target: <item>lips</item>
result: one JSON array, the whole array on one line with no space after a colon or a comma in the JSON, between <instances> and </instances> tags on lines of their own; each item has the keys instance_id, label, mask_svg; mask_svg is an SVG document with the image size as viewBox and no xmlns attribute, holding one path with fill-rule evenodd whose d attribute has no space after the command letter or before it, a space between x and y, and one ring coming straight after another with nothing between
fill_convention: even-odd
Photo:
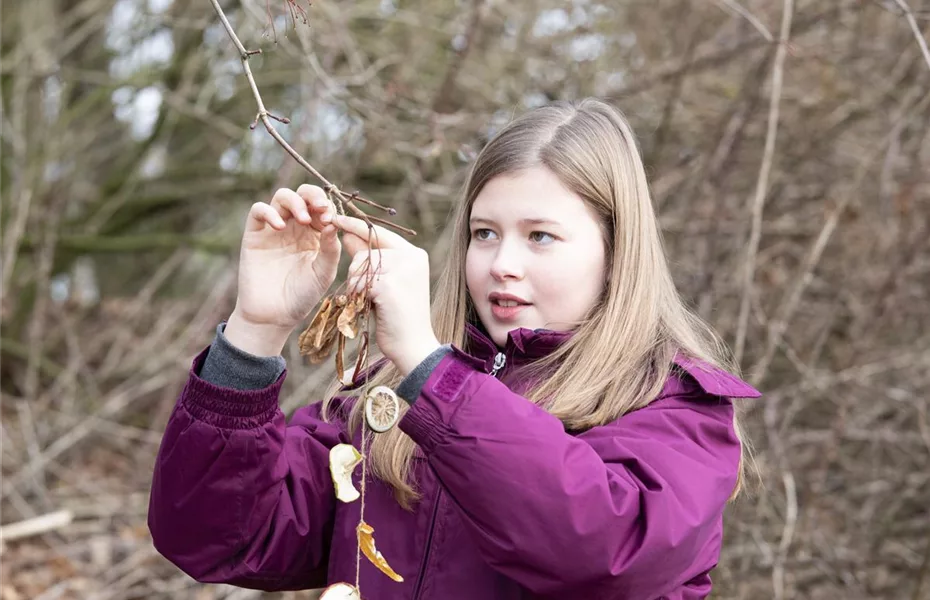
<instances>
[{"instance_id":1,"label":"lips","mask_svg":"<svg viewBox=\"0 0 930 600\"><path fill-rule=\"evenodd\" d=\"M491 304L491 313L498 321L508 323L515 323L522 310L531 304L520 297L512 294L494 292L490 294L488 298Z\"/></svg>"},{"instance_id":2,"label":"lips","mask_svg":"<svg viewBox=\"0 0 930 600\"><path fill-rule=\"evenodd\" d=\"M494 293L489 294L489 301L493 304L504 307L511 307L528 305L530 303L518 296L512 294L506 293L492 292Z\"/></svg>"}]
</instances>

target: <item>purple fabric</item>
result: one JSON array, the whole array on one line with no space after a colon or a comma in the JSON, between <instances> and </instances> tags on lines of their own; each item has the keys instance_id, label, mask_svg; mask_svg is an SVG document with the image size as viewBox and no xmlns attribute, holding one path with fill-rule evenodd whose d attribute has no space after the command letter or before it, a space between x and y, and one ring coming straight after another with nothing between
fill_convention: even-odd
<instances>
[{"instance_id":1,"label":"purple fabric","mask_svg":"<svg viewBox=\"0 0 930 600\"><path fill-rule=\"evenodd\" d=\"M489 375L497 348L479 329L469 326L468 353L456 348L437 365L399 426L420 445L412 470L423 498L410 513L394 502L391 489L376 479L367 481L365 520L374 528L378 548L405 581L395 584L362 557L359 577L364 597L378 600L459 599L697 599L710 595L710 575L719 558L723 509L735 483L740 451L733 429L731 397L757 397L761 394L734 376L681 357L659 400L606 425L575 435L567 433L559 420L512 391L522 384L510 368L545 355L567 339L567 333L514 329L504 350L509 361L497 379ZM168 424L155 468L148 522L157 550L197 580L269 590L321 587L340 581L356 581L356 528L361 504L337 502L328 469L328 449L349 440L342 421L322 422L318 403L298 410L288 425L276 404L283 377L265 390L241 391L213 386L196 376L206 353L200 353Z\"/></svg>"}]
</instances>

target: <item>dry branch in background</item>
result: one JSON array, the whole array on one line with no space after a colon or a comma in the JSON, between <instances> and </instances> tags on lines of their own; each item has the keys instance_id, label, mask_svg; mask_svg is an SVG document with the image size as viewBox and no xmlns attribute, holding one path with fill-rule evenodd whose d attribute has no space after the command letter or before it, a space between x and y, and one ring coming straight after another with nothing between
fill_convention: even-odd
<instances>
[{"instance_id":1,"label":"dry branch in background","mask_svg":"<svg viewBox=\"0 0 930 600\"><path fill-rule=\"evenodd\" d=\"M449 0L313 2L308 26L268 22L268 4L261 0L221 3L240 40L263 50L245 63L229 54L229 35L206 0L97 0L0 2L2 281L0 304L0 511L3 527L68 510L73 520L37 535L3 542L0 596L7 598L307 599L312 592L277 594L195 583L153 551L145 523L151 468L164 425L192 361L233 307L241 214L276 187L299 185L309 171L268 132L243 127L268 107L295 122L281 137L330 181L350 181L376 203L401 210L439 272L451 235L444 223L474 154L502 121L545 100L593 95L611 98L625 111L641 139L678 285L731 344L742 336L744 372L766 395L748 406L747 423L762 478L759 490L728 507L722 559L714 573L714 598L919 599L930 589L930 246L930 69L925 38L929 2L795 1L788 49L774 25L786 17L783 4L753 0L645 3ZM332 362L308 366L293 335L280 406L288 414L320 396L336 376ZM239 71L260 68L261 95ZM749 290L746 240L757 235ZM784 61L776 104L774 78L777 61Z\"/></svg>"},{"instance_id":2,"label":"dry branch in background","mask_svg":"<svg viewBox=\"0 0 930 600\"><path fill-rule=\"evenodd\" d=\"M773 66L770 105L763 157L751 207L751 229L744 271L743 288L738 320L734 354L738 362L742 361L745 343L751 297L753 293L753 283L763 218L763 213L775 149L784 74L784 67L794 11L794 0L783 0L782 18L777 49Z\"/></svg>"}]
</instances>

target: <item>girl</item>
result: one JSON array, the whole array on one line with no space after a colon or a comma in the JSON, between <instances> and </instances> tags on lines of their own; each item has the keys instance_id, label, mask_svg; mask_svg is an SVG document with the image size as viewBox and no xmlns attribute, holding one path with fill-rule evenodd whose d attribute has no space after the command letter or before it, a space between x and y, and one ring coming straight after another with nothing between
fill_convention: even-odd
<instances>
[{"instance_id":1,"label":"girl","mask_svg":"<svg viewBox=\"0 0 930 600\"><path fill-rule=\"evenodd\" d=\"M724 369L733 369L713 332L686 308L673 286L635 137L621 114L598 100L537 108L509 124L479 153L457 211L450 254L431 303L427 253L389 231L377 228L377 251L368 256L368 225L336 214L319 187L277 191L271 202L252 206L243 240L236 307L210 347L198 356L166 429L154 474L148 523L158 550L195 579L268 590L311 588L358 580L363 595L374 600L658 599L693 599L707 597L721 546L723 510L740 486L744 452L732 399L760 394ZM363 407L351 385L331 400L298 410L288 425L276 402L286 370L280 354L287 338L333 284L342 246L353 255L349 286L361 285L367 264L381 268L370 291L381 362L354 382L390 386L406 401L399 424L370 443L364 519L374 527L379 549L404 582L394 582L367 561L355 562L360 502L337 502L328 466L329 449L342 442L359 446Z\"/></svg>"}]
</instances>

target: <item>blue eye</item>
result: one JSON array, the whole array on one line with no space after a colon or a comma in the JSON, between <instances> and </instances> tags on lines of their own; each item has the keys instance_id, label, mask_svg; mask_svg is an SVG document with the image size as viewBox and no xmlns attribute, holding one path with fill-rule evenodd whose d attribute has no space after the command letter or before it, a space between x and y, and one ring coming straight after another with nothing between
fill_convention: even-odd
<instances>
[{"instance_id":1,"label":"blue eye","mask_svg":"<svg viewBox=\"0 0 930 600\"><path fill-rule=\"evenodd\" d=\"M472 237L478 240L488 240L493 233L490 229L480 228L473 231Z\"/></svg>"},{"instance_id":2,"label":"blue eye","mask_svg":"<svg viewBox=\"0 0 930 600\"><path fill-rule=\"evenodd\" d=\"M531 240L540 244L546 245L550 243L556 239L553 235L546 232L539 231L535 231L530 234ZM542 239L542 235L549 239Z\"/></svg>"}]
</instances>

